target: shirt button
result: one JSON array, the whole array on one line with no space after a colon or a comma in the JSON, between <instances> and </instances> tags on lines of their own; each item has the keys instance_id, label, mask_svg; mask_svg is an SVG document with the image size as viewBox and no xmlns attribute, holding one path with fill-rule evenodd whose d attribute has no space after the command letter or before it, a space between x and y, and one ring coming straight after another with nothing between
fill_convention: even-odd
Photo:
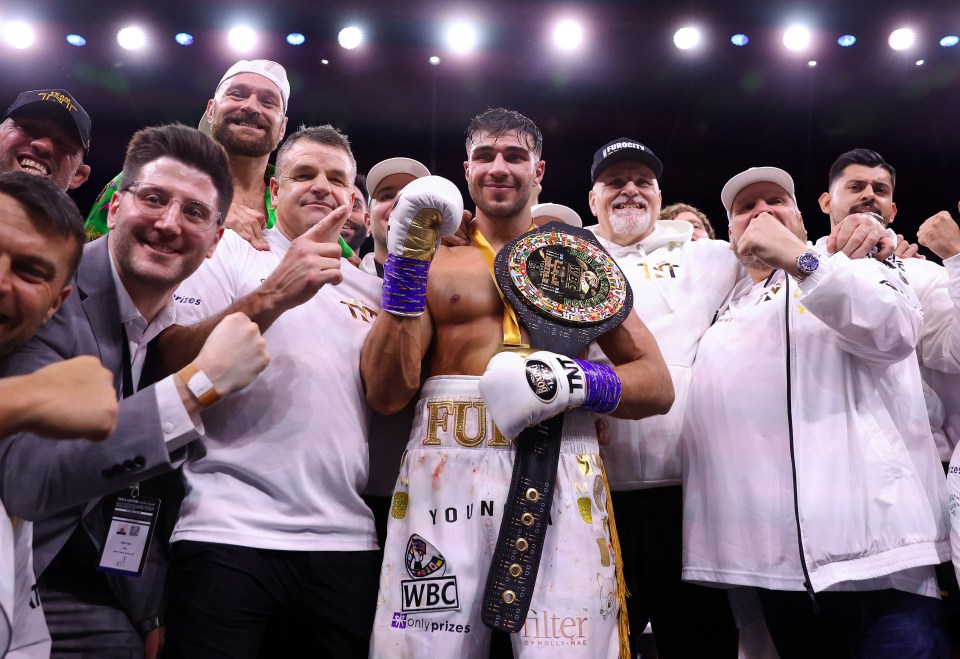
<instances>
[{"instance_id":1,"label":"shirt button","mask_svg":"<svg viewBox=\"0 0 960 659\"><path fill-rule=\"evenodd\" d=\"M162 424L162 429L164 433L168 433L172 432L174 427L172 423L170 422L166 422Z\"/></svg>"}]
</instances>

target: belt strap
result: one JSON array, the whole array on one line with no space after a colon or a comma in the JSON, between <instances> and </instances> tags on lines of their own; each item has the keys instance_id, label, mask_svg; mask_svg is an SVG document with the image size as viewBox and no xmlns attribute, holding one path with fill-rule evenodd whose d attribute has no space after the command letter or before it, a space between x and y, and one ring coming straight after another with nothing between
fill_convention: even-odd
<instances>
[{"instance_id":1,"label":"belt strap","mask_svg":"<svg viewBox=\"0 0 960 659\"><path fill-rule=\"evenodd\" d=\"M520 631L525 623L536 581L551 509L559 459L563 420L563 415L559 415L524 430L517 439L514 467L505 509L484 593L482 608L482 621L489 627L511 633Z\"/></svg>"}]
</instances>

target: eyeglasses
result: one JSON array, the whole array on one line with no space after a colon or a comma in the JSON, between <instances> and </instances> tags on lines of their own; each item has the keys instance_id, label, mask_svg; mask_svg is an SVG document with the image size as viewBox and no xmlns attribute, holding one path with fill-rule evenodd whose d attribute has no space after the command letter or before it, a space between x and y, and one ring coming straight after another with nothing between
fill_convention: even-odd
<instances>
[{"instance_id":1,"label":"eyeglasses","mask_svg":"<svg viewBox=\"0 0 960 659\"><path fill-rule=\"evenodd\" d=\"M159 217L166 213L169 206L175 202L180 203L180 211L179 215L183 226L193 231L203 231L209 228L219 221L223 215L209 204L196 200L182 200L175 198L173 194L163 187L143 182L137 181L129 185L123 192L131 192L140 211L151 217Z\"/></svg>"}]
</instances>

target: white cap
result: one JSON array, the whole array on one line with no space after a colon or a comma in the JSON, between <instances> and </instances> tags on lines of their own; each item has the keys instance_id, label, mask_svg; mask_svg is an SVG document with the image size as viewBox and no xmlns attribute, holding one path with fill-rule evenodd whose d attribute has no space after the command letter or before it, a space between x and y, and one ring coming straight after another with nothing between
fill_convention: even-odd
<instances>
[{"instance_id":1,"label":"white cap","mask_svg":"<svg viewBox=\"0 0 960 659\"><path fill-rule=\"evenodd\" d=\"M366 175L366 186L371 200L380 183L387 177L396 174L409 174L415 178L419 178L430 175L429 169L421 163L413 159L402 157L397 157L384 160L373 166Z\"/></svg>"},{"instance_id":2,"label":"white cap","mask_svg":"<svg viewBox=\"0 0 960 659\"><path fill-rule=\"evenodd\" d=\"M575 227L582 228L582 221L578 213L571 208L562 204L550 203L540 203L531 207L531 214L533 219L544 217L560 220L562 222Z\"/></svg>"},{"instance_id":3,"label":"white cap","mask_svg":"<svg viewBox=\"0 0 960 659\"><path fill-rule=\"evenodd\" d=\"M752 184L760 182L769 182L780 186L792 197L796 199L794 182L791 176L782 169L768 166L750 168L732 177L724 186L721 192L721 200L726 210L728 219L732 219L731 209L736 197L743 189Z\"/></svg>"},{"instance_id":4,"label":"white cap","mask_svg":"<svg viewBox=\"0 0 960 659\"><path fill-rule=\"evenodd\" d=\"M227 80L239 74L246 73L251 73L259 75L269 80L276 85L282 96L284 115L287 111L290 92L290 87L285 68L278 63L270 60L259 59L257 60L241 60L232 65L222 77L216 88L214 95ZM210 135L210 126L205 112L198 127L200 131L206 134Z\"/></svg>"}]
</instances>

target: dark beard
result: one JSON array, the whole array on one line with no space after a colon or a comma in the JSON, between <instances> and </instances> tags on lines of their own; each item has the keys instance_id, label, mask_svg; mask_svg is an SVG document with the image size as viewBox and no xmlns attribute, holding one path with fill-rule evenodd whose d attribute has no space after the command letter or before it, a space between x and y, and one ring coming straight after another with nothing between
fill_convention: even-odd
<instances>
[{"instance_id":1,"label":"dark beard","mask_svg":"<svg viewBox=\"0 0 960 659\"><path fill-rule=\"evenodd\" d=\"M248 157L259 157L268 156L273 150L273 146L269 131L260 139L252 141L237 138L229 131L230 122L226 119L211 127L211 136L230 154Z\"/></svg>"},{"instance_id":2,"label":"dark beard","mask_svg":"<svg viewBox=\"0 0 960 659\"><path fill-rule=\"evenodd\" d=\"M348 218L343 226L348 226L353 229L353 235L349 240L344 237L345 241L349 247L358 253L362 244L366 238L366 229L364 225L354 222Z\"/></svg>"}]
</instances>

